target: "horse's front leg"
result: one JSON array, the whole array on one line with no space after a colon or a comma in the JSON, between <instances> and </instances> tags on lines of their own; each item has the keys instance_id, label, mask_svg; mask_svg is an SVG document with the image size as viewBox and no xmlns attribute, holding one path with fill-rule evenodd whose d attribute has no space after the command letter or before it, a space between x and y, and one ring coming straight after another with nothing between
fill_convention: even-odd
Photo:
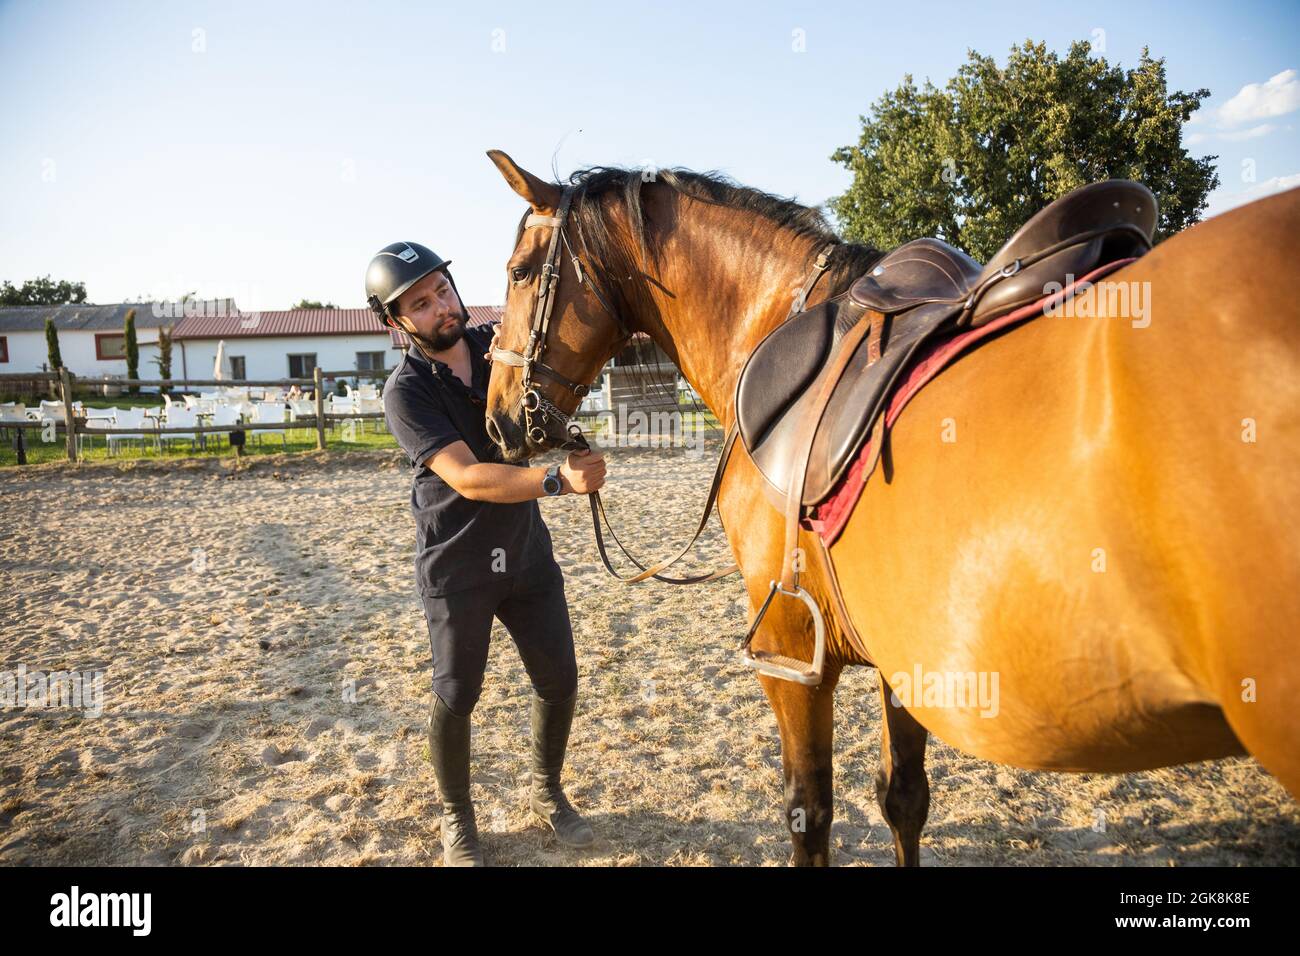
<instances>
[{"instance_id":1,"label":"horse's front leg","mask_svg":"<svg viewBox=\"0 0 1300 956\"><path fill-rule=\"evenodd\" d=\"M918 866L920 836L928 814L930 795L924 763L927 738L927 730L902 707L891 703L892 692L882 673L880 679L882 716L881 725L881 768L876 777L877 800L883 816L893 835L897 866Z\"/></svg>"},{"instance_id":2,"label":"horse's front leg","mask_svg":"<svg viewBox=\"0 0 1300 956\"><path fill-rule=\"evenodd\" d=\"M792 865L829 866L829 840L833 814L832 762L833 710L834 690L840 674L839 666L826 662L821 685L814 688L760 674L760 680L777 717L781 740L786 821L793 841Z\"/></svg>"}]
</instances>

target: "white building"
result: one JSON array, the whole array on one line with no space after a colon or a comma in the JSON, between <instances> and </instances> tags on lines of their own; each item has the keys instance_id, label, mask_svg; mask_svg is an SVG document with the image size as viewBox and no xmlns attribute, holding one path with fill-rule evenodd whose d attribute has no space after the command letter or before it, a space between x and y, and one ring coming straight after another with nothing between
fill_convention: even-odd
<instances>
[{"instance_id":1,"label":"white building","mask_svg":"<svg viewBox=\"0 0 1300 956\"><path fill-rule=\"evenodd\" d=\"M218 345L224 342L222 378L261 380L312 377L314 368L331 371L392 369L407 346L406 335L383 327L369 309L303 309L253 313L223 310L221 315L189 315L178 322L173 331L172 378L209 379L213 375ZM502 309L492 306L468 306L471 327L499 321Z\"/></svg>"},{"instance_id":2,"label":"white building","mask_svg":"<svg viewBox=\"0 0 1300 956\"><path fill-rule=\"evenodd\" d=\"M158 328L172 325L172 319L154 314L167 311L165 307L155 308L153 303L125 303L106 305L21 306L0 308L0 373L25 373L51 370L45 332L45 318L52 318L58 335L60 355L64 366L79 377L126 376L125 341L125 319L128 312L134 310L139 359L137 373L140 378L158 378L158 369L156 364Z\"/></svg>"}]
</instances>

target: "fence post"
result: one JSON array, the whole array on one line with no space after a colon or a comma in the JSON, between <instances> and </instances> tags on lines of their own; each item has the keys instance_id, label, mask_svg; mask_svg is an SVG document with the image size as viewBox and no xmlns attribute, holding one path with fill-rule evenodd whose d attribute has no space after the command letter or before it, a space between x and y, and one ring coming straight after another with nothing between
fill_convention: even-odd
<instances>
[{"instance_id":1,"label":"fence post","mask_svg":"<svg viewBox=\"0 0 1300 956\"><path fill-rule=\"evenodd\" d=\"M76 462L77 458L76 443L76 426L72 403L72 375L66 367L60 367L59 374L64 408L67 456L70 461Z\"/></svg>"},{"instance_id":2,"label":"fence post","mask_svg":"<svg viewBox=\"0 0 1300 956\"><path fill-rule=\"evenodd\" d=\"M325 433L323 387L322 371L317 365L313 370L315 407L317 430L317 444L318 450L326 449Z\"/></svg>"}]
</instances>

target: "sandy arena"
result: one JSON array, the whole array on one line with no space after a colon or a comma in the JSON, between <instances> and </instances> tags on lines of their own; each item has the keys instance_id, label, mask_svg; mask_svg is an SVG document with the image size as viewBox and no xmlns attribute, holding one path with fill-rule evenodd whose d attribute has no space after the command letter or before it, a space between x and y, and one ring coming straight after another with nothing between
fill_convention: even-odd
<instances>
[{"instance_id":1,"label":"sandy arena","mask_svg":"<svg viewBox=\"0 0 1300 956\"><path fill-rule=\"evenodd\" d=\"M0 708L0 865L245 864L440 865L439 806L425 741L430 655L427 628L413 589L409 472L397 452L267 457L233 472L229 461L34 466L0 471L0 670L104 672L102 716L67 709ZM782 818L779 740L774 718L756 678L735 657L748 614L739 576L705 587L622 586L601 569L584 500L568 496L541 503L565 575L580 667L580 698L564 777L569 795L597 829L597 844L587 851L566 851L525 815L529 684L513 646L499 623L473 731L474 796L489 865L785 865L791 851ZM1028 773L970 758L932 739L928 759L933 804L922 840L922 864L1294 865L1300 857L1300 807L1250 758L1124 775ZM617 530L634 552L658 556L692 528L714 464L713 452L612 450L605 498ZM874 671L846 670L837 696L834 863L893 866L892 842L876 808L873 781L878 763L878 704ZM716 521L696 560L706 567L727 553Z\"/></svg>"}]
</instances>

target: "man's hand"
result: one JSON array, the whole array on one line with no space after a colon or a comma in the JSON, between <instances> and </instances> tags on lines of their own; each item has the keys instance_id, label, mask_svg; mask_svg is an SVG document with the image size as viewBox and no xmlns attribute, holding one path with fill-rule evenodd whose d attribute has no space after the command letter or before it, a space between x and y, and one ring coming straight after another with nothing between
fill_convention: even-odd
<instances>
[{"instance_id":1,"label":"man's hand","mask_svg":"<svg viewBox=\"0 0 1300 956\"><path fill-rule=\"evenodd\" d=\"M499 335L500 323L494 326L494 330L488 351L484 356L489 362L492 361L492 351L498 347L499 343Z\"/></svg>"},{"instance_id":2,"label":"man's hand","mask_svg":"<svg viewBox=\"0 0 1300 956\"><path fill-rule=\"evenodd\" d=\"M606 469L605 461L602 455L593 449L585 452L571 452L560 470L565 492L588 494L598 490L604 485Z\"/></svg>"}]
</instances>

